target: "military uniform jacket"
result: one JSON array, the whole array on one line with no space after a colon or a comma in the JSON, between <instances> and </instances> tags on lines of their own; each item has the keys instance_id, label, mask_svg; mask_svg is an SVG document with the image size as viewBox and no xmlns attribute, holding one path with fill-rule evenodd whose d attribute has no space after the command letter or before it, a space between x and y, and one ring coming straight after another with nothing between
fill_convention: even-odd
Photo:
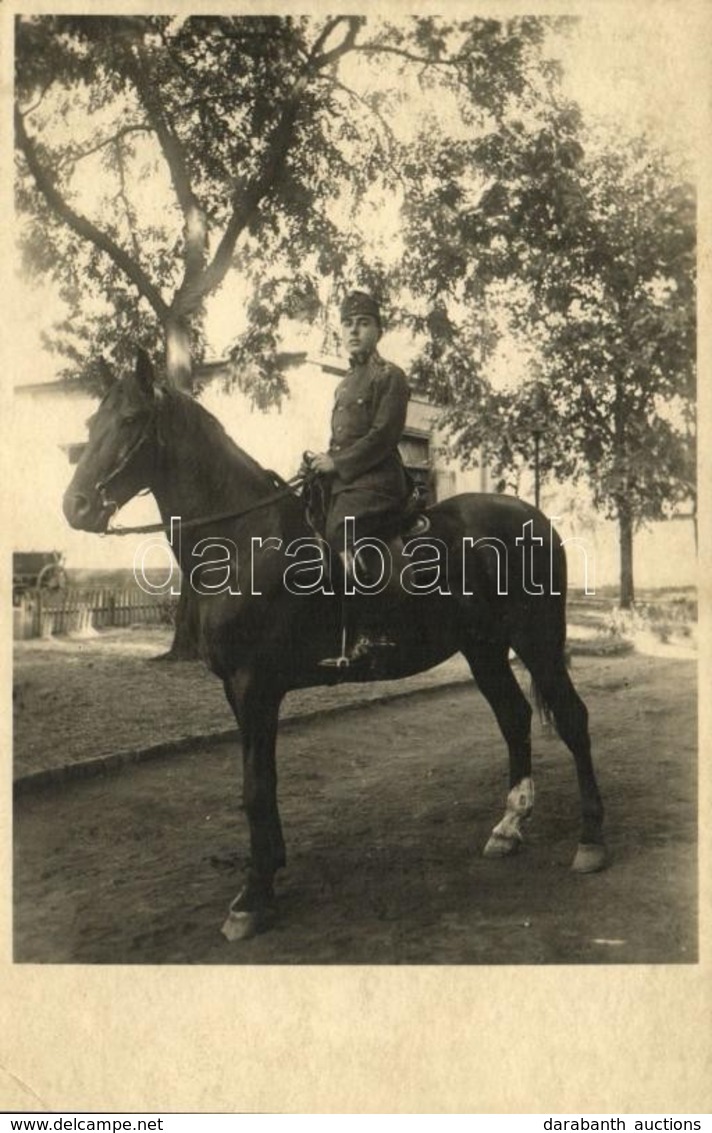
<instances>
[{"instance_id":1,"label":"military uniform jacket","mask_svg":"<svg viewBox=\"0 0 712 1133\"><path fill-rule=\"evenodd\" d=\"M336 390L331 429L330 453L337 469L331 483L332 498L345 490L374 493L401 501L407 493L407 480L398 447L404 428L410 391L403 371L373 352L364 363L352 363L351 368Z\"/></svg>"}]
</instances>

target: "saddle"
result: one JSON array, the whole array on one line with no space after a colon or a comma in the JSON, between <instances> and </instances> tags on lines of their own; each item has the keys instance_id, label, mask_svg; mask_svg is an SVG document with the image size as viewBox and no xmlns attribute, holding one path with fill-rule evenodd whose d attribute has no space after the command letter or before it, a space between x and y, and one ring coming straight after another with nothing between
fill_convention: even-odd
<instances>
[{"instance_id":1,"label":"saddle","mask_svg":"<svg viewBox=\"0 0 712 1133\"><path fill-rule=\"evenodd\" d=\"M400 537L404 540L426 534L430 529L431 523L426 511L426 490L406 472L410 491L403 507L383 516L379 522L379 536L387 539ZM300 473L303 477L301 492L306 519L313 531L323 539L325 535L326 517L328 506L328 485L324 478L312 470L308 462L308 454L304 453L304 460Z\"/></svg>"},{"instance_id":2,"label":"saddle","mask_svg":"<svg viewBox=\"0 0 712 1133\"><path fill-rule=\"evenodd\" d=\"M427 493L423 485L418 484L408 473L411 490L401 515L397 533L404 539L426 534L431 529L431 521L427 514Z\"/></svg>"}]
</instances>

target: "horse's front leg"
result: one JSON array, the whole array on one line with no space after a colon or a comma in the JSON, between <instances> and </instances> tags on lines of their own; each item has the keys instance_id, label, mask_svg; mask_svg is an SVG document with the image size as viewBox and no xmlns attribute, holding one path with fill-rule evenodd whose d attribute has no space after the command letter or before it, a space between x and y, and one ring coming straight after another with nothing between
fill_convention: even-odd
<instances>
[{"instance_id":1,"label":"horse's front leg","mask_svg":"<svg viewBox=\"0 0 712 1133\"><path fill-rule=\"evenodd\" d=\"M275 918L275 904L273 884L276 871L286 865L286 857L277 802L276 743L279 709L281 694L273 688L257 682L252 674L241 672L225 682L226 692L240 727L243 753L243 801L250 831L250 857L245 885L231 904L229 914L222 931L229 940L247 939L263 929Z\"/></svg>"}]
</instances>

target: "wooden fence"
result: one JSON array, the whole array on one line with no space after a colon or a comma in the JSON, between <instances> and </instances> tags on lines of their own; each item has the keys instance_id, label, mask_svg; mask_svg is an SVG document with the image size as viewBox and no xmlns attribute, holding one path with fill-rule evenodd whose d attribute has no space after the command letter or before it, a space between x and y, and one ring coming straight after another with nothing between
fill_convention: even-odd
<instances>
[{"instance_id":1,"label":"wooden fence","mask_svg":"<svg viewBox=\"0 0 712 1133\"><path fill-rule=\"evenodd\" d=\"M69 588L59 591L31 590L22 595L14 609L14 637L22 639L72 633L79 634L110 627L128 627L134 625L171 625L174 618L177 598L170 595L151 595L136 587L122 588Z\"/></svg>"}]
</instances>

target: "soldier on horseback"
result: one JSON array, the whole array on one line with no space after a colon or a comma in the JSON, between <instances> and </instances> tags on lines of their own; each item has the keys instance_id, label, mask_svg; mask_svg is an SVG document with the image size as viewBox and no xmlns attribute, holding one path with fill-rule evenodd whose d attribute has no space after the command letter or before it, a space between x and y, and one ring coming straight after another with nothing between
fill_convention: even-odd
<instances>
[{"instance_id":1,"label":"soldier on horseback","mask_svg":"<svg viewBox=\"0 0 712 1133\"><path fill-rule=\"evenodd\" d=\"M392 644L377 630L386 608L400 598L399 571L392 569L393 556L399 561L397 527L412 489L398 449L404 428L410 391L403 370L382 358L376 349L383 330L378 302L362 291L354 291L345 298L340 310L342 342L350 361L349 371L336 389L328 451L310 457L310 468L323 478L325 489L325 540L343 562L346 584L356 576L379 592L370 603L370 615L358 618L364 630L349 654L349 661L364 660L375 647ZM354 559L354 544L366 537L378 539L389 552L383 560L375 549ZM381 587L374 587L373 571L381 575L382 562L386 568ZM359 613L364 614L364 605L361 601Z\"/></svg>"},{"instance_id":2,"label":"soldier on horseback","mask_svg":"<svg viewBox=\"0 0 712 1133\"><path fill-rule=\"evenodd\" d=\"M196 611L202 655L222 684L239 726L243 748L244 806L250 830L250 861L245 885L233 902L224 931L230 940L244 939L267 927L274 915L274 877L286 863L277 796L276 744L280 703L290 690L334 684L340 676L320 668L335 628L333 595L320 587L296 594L283 584L293 544L313 543L299 502L288 484L275 491L275 477L245 453L194 397L158 384L149 358L141 352L134 374L114 384L97 408L86 446L62 501L66 517L73 529L98 533L170 532L174 517L183 517L184 527L201 531L205 538L178 540L173 548L186 579L204 562L200 546L230 543L237 559L268 543L261 561L263 586L196 593ZM491 705L509 750L509 789L504 817L493 830L484 853L501 858L517 852L533 803L530 706L508 661L512 649L526 666L575 761L581 808L581 835L573 867L580 874L601 870L607 860L603 829L603 807L593 767L586 706L576 692L566 666L566 564L564 544L545 515L527 503L506 495L465 493L431 507L432 538L463 557L462 572L450 571L450 589L425 592L423 601L410 597L387 616L399 646L380 654L380 663L347 668L343 676L351 680L394 679L425 671L460 652L467 661L479 689ZM351 330L345 338L356 364L338 390L332 451L319 457L320 478L341 488L332 498L343 516L350 492L355 492L359 518L383 520L384 510L358 507L358 492L365 491L365 502L404 502L395 449L404 424L407 392L402 374L376 358L380 322L372 307L366 312L376 331ZM523 572L509 568L502 591L493 573L492 543L512 565L521 558L523 532L530 531L533 575L550 581L534 599ZM148 486L162 516L159 524L120 528L109 526L115 513ZM465 548L473 571L472 586L466 585ZM398 590L408 582L405 567L397 576ZM357 602L358 620L369 600ZM360 314L348 305L345 315Z\"/></svg>"}]
</instances>

